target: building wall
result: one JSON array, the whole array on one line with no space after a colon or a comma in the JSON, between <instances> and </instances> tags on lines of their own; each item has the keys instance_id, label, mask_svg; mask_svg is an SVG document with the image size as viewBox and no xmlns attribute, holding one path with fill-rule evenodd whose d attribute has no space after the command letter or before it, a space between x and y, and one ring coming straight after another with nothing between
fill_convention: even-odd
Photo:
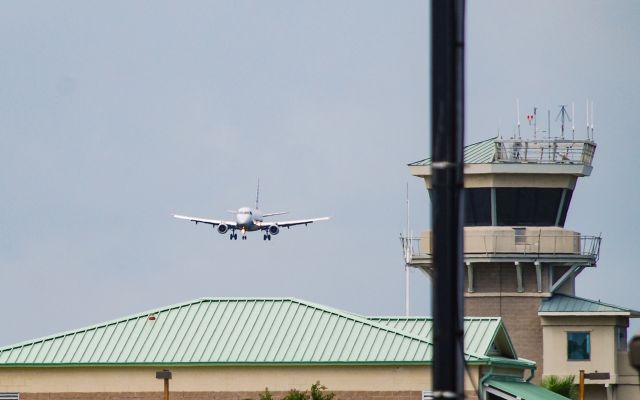
<instances>
[{"instance_id":1,"label":"building wall","mask_svg":"<svg viewBox=\"0 0 640 400\"><path fill-rule=\"evenodd\" d=\"M546 363L544 375L573 375L577 376L580 370L590 372L597 371L611 373L611 380L601 383L616 383L618 374L617 367L617 359L615 326L618 322L615 316L594 316L586 317L568 316L541 317L543 328L544 356ZM571 331L581 331L590 332L591 352L589 361L569 361L567 353L567 334Z\"/></svg>"},{"instance_id":2,"label":"building wall","mask_svg":"<svg viewBox=\"0 0 640 400\"><path fill-rule=\"evenodd\" d=\"M532 382L538 384L544 367L542 353L542 328L537 314L540 301L540 297L518 296L476 296L472 297L465 297L465 316L498 316L502 317L518 356L537 362L537 369L536 374Z\"/></svg>"},{"instance_id":3,"label":"building wall","mask_svg":"<svg viewBox=\"0 0 640 400\"><path fill-rule=\"evenodd\" d=\"M431 368L427 366L295 366L288 367L274 366L270 367L170 367L174 377L170 382L171 391L182 394L172 398L207 399L239 399L254 398L266 388L275 393L284 393L291 389L307 390L318 380L330 390L340 395L340 399L385 399L410 400L419 399L421 391L431 389ZM165 368L159 367L100 367L0 368L0 392L21 392L21 399L72 399L107 398L107 394L136 399L152 399L162 387L162 382L155 378L155 371ZM470 396L474 394L479 381L479 367L471 367L465 377L465 386Z\"/></svg>"},{"instance_id":4,"label":"building wall","mask_svg":"<svg viewBox=\"0 0 640 400\"><path fill-rule=\"evenodd\" d=\"M21 394L20 399L23 400L112 400L116 399L139 400L161 400L163 395L161 391L155 392L128 392L76 393L31 393ZM421 400L421 391L415 391L381 392L370 391L340 391L335 393L338 400ZM183 392L170 390L170 398L173 400L241 400L258 399L260 392L251 391L241 392ZM274 399L282 399L286 394L286 392L271 392ZM465 398L469 400L478 400L477 394Z\"/></svg>"}]
</instances>

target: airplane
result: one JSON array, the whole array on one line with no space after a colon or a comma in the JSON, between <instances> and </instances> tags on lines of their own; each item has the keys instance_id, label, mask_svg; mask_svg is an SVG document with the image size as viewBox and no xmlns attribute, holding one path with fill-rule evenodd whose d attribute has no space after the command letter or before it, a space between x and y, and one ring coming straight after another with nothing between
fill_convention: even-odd
<instances>
[{"instance_id":1,"label":"airplane","mask_svg":"<svg viewBox=\"0 0 640 400\"><path fill-rule=\"evenodd\" d=\"M237 210L228 210L226 211L236 215L235 221L229 221L196 217L174 214L174 218L192 221L196 224L201 223L208 224L215 228L217 226L218 233L225 234L230 231L229 240L237 240L238 236L236 230L240 230L242 241L247 239L246 232L259 231L263 231L263 240L271 240L271 236L279 234L281 228L288 228L298 225L307 225L315 222L329 220L331 217L326 217L285 221L264 221L265 217L287 214L287 212L277 212L263 213L259 208L259 181L258 183L256 198L255 208L247 207L242 207Z\"/></svg>"}]
</instances>

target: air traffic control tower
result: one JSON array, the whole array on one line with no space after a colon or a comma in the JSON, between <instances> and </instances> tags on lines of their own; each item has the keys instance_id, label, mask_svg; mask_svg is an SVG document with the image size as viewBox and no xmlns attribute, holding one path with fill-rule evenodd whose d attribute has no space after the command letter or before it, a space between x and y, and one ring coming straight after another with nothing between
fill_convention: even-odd
<instances>
[{"instance_id":1,"label":"air traffic control tower","mask_svg":"<svg viewBox=\"0 0 640 400\"><path fill-rule=\"evenodd\" d=\"M465 218L464 222L465 302L465 316L501 316L513 340L519 356L536 361L539 372L543 370L543 330L539 310L541 301L557 294L573 296L575 278L584 268L596 266L601 237L585 235L565 228L565 222L578 177L590 176L596 144L591 140L539 139L507 139L494 138L466 146L464 152ZM435 272L432 262L431 231L426 231L407 245L409 250L408 264L424 271L431 276ZM428 191L431 191L431 158L409 164L411 174L424 179Z\"/></svg>"}]
</instances>

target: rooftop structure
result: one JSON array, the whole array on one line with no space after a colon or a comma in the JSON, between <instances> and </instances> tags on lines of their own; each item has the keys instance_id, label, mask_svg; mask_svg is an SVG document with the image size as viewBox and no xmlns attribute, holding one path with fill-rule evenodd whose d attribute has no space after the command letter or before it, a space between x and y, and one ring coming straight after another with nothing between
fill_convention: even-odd
<instances>
[{"instance_id":1,"label":"rooftop structure","mask_svg":"<svg viewBox=\"0 0 640 400\"><path fill-rule=\"evenodd\" d=\"M279 399L291 388L302 390L319 380L342 399L367 400L420 398L421 392L431 390L432 336L432 319L425 317L366 317L293 298L204 298L155 309L94 325L0 348L0 396L8 393L17 398L77 399L120 398L154 399L160 389L154 378L156 370L170 368L172 372L172 389L185 398L210 398L214 395L226 398L255 398L267 387ZM526 392L536 392L545 400L555 399L552 394L529 383L536 364L519 356L500 317L465 318L466 399L478 399L480 389L514 397ZM521 383L518 387L500 389L500 381Z\"/></svg>"},{"instance_id":2,"label":"rooftop structure","mask_svg":"<svg viewBox=\"0 0 640 400\"><path fill-rule=\"evenodd\" d=\"M429 318L411 319L412 329L407 329L408 320L399 328L400 318L368 318L293 298L205 298L145 312L84 328L0 348L0 366L100 366L160 364L164 365L331 364L430 364L433 352ZM475 318L466 320L465 327L470 333L466 354L466 362L484 364L496 363L533 367L533 363L518 358L509 340L500 318ZM493 346L505 352L492 352Z\"/></svg>"},{"instance_id":3,"label":"rooftop structure","mask_svg":"<svg viewBox=\"0 0 640 400\"><path fill-rule=\"evenodd\" d=\"M501 316L512 335L515 346L524 357L533 359L542 367L542 330L538 314L540 300L557 294L574 295L575 277L586 268L597 266L601 239L599 235L586 235L566 228L565 224L578 178L591 175L596 144L591 140L568 140L563 138L505 139L495 137L464 147L464 216L465 316ZM434 271L432 262L431 231L426 229L416 238L405 238L403 242L407 263L432 275ZM409 164L410 173L424 180L427 191L431 193L432 159L425 159Z\"/></svg>"}]
</instances>

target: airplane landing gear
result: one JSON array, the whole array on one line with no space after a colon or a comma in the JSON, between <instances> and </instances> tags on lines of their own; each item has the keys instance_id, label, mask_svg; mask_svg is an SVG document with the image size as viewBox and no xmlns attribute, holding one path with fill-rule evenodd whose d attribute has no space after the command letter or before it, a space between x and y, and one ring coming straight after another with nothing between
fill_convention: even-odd
<instances>
[{"instance_id":1,"label":"airplane landing gear","mask_svg":"<svg viewBox=\"0 0 640 400\"><path fill-rule=\"evenodd\" d=\"M271 240L271 235L269 234L264 234L263 236L263 240Z\"/></svg>"},{"instance_id":2,"label":"airplane landing gear","mask_svg":"<svg viewBox=\"0 0 640 400\"><path fill-rule=\"evenodd\" d=\"M242 238L242 240L246 240L247 239L246 235L243 235Z\"/></svg>"},{"instance_id":3,"label":"airplane landing gear","mask_svg":"<svg viewBox=\"0 0 640 400\"><path fill-rule=\"evenodd\" d=\"M230 240L237 240L237 234L235 233L231 233L230 236Z\"/></svg>"}]
</instances>

